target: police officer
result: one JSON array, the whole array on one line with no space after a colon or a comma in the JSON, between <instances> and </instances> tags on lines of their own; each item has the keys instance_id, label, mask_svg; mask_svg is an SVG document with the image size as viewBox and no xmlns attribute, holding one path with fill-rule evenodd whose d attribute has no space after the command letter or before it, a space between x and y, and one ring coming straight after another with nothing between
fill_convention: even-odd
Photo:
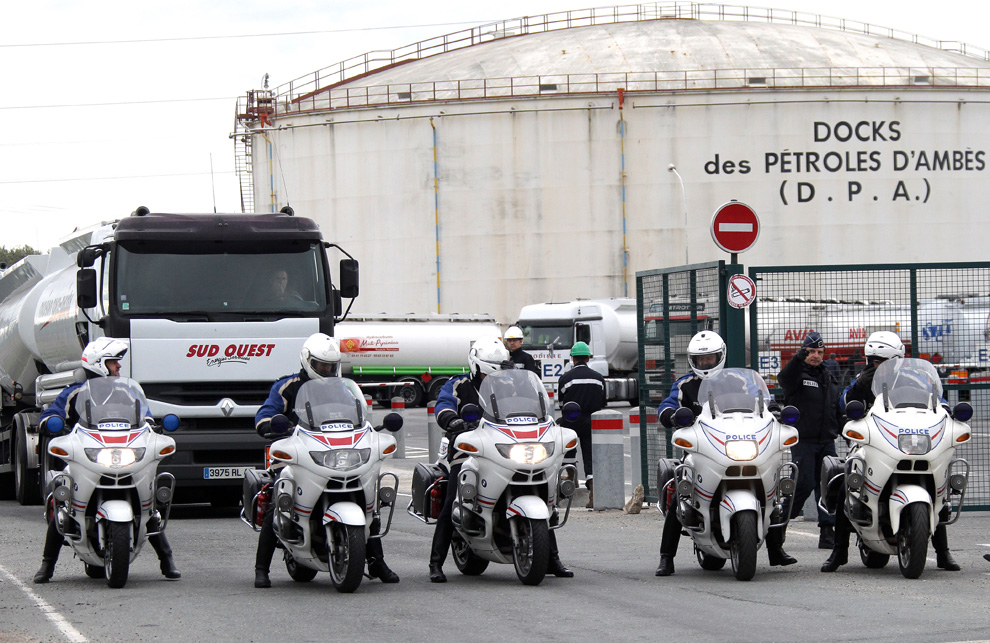
<instances>
[{"instance_id":1,"label":"police officer","mask_svg":"<svg viewBox=\"0 0 990 643\"><path fill-rule=\"evenodd\" d=\"M561 425L573 429L579 437L585 476L586 485L589 490L589 498L586 508L594 508L593 485L592 438L591 418L592 414L603 409L606 405L606 397L604 376L588 366L592 353L587 343L579 341L572 346L570 353L573 367L559 378L557 394L561 406L571 401L577 402L582 410L577 420L571 421L564 419L560 420Z\"/></svg>"},{"instance_id":2,"label":"police officer","mask_svg":"<svg viewBox=\"0 0 990 643\"><path fill-rule=\"evenodd\" d=\"M856 399L868 407L874 402L872 384L877 367L888 359L904 358L905 347L897 334L890 331L878 331L870 335L864 348L864 355L867 361L867 367L846 388L841 395L840 408L844 414L847 403ZM844 511L844 502L840 502L835 515L835 537L832 552L821 568L821 572L833 572L848 562L849 537L852 527ZM936 563L938 568L948 571L960 571L961 567L954 559L948 547L945 522L949 519L949 507L945 506L939 513L939 523L932 536L932 543L936 553ZM845 485L843 481L839 498L845 498Z\"/></svg>"},{"instance_id":3,"label":"police officer","mask_svg":"<svg viewBox=\"0 0 990 643\"><path fill-rule=\"evenodd\" d=\"M697 398L702 381L720 372L724 367L726 356L726 346L720 335L712 331L700 331L690 341L688 347L688 359L692 372L676 380L672 386L671 391L658 408L659 420L664 427L672 429L674 412L682 407L691 409L696 417L701 413L703 404ZM660 550L661 558L655 576L668 576L674 573L674 559L683 526L677 516L675 495L668 507L662 533ZM766 541L770 566L785 566L798 562L783 550L783 528L773 528L768 530Z\"/></svg>"},{"instance_id":4,"label":"police officer","mask_svg":"<svg viewBox=\"0 0 990 643\"><path fill-rule=\"evenodd\" d=\"M794 518L801 513L806 500L814 493L816 504L820 497L820 482L822 461L826 455L836 456L835 441L839 434L838 383L823 362L825 346L822 336L817 331L811 331L804 338L802 346L779 372L778 379L784 394L784 404L794 406L800 410L800 418L796 426L799 433L799 442L791 447L792 461L798 466L798 476L795 495L789 501L790 518ZM831 549L834 543L834 527L835 519L818 507L818 525L820 532L818 547L822 549Z\"/></svg>"},{"instance_id":5,"label":"police officer","mask_svg":"<svg viewBox=\"0 0 990 643\"><path fill-rule=\"evenodd\" d=\"M278 438L271 431L271 419L278 414L287 415L292 422L296 419L293 412L296 396L301 386L309 380L339 376L341 356L337 340L322 333L316 333L305 341L300 354L301 369L298 373L281 378L273 384L268 397L256 415L256 431L264 438ZM273 524L274 503L268 503L258 542L255 567L255 588L271 588L269 572L272 559L278 543ZM398 583L400 579L397 574L388 567L384 560L381 539L373 538L368 540L366 547L368 574L373 578L378 578L385 583ZM359 387L352 380L344 379L345 383L357 400L365 404L365 398ZM372 534L377 533L378 525L373 523Z\"/></svg>"},{"instance_id":6,"label":"police officer","mask_svg":"<svg viewBox=\"0 0 990 643\"><path fill-rule=\"evenodd\" d=\"M511 326L506 331L504 337L505 345L509 353L509 359L520 368L524 368L529 370L540 376L540 373L534 358L527 352L522 349L524 335L521 329L517 326Z\"/></svg>"},{"instance_id":7,"label":"police officer","mask_svg":"<svg viewBox=\"0 0 990 643\"><path fill-rule=\"evenodd\" d=\"M478 391L485 376L502 368L503 363L510 361L508 349L496 336L477 338L468 352L469 374L453 377L444 384L435 406L436 421L445 432L449 444L453 444L454 438L469 428L459 414L466 405L479 403ZM456 481L463 462L468 456L449 447L446 455L449 468L443 506L437 519L432 542L429 566L429 580L434 583L446 583L446 577L442 569L452 538L454 527L451 519L454 501L456 497ZM558 577L572 577L574 573L563 565L559 558L555 535L551 530L550 535L550 557L548 572Z\"/></svg>"},{"instance_id":8,"label":"police officer","mask_svg":"<svg viewBox=\"0 0 990 643\"><path fill-rule=\"evenodd\" d=\"M102 377L119 376L121 365L120 361L128 350L128 341L107 337L103 337L90 342L83 351L81 356L82 364L87 379ZM39 423L39 430L43 432L50 418L57 416L65 419L65 426L71 429L80 419L74 404L77 393L84 383L75 383L62 390L51 406L42 413ZM64 538L58 531L54 515L49 524L44 547L42 565L33 578L34 583L47 583L52 577ZM149 536L148 540L159 557L161 573L168 579L179 579L181 575L174 562L171 549L164 532Z\"/></svg>"}]
</instances>

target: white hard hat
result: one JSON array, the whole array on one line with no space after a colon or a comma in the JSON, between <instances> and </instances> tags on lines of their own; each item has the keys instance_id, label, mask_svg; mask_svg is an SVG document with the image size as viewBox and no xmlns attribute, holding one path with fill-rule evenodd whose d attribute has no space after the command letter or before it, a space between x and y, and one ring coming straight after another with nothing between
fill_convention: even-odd
<instances>
[{"instance_id":1,"label":"white hard hat","mask_svg":"<svg viewBox=\"0 0 990 643\"><path fill-rule=\"evenodd\" d=\"M871 334L866 343L864 350L864 354L867 359L872 357L876 358L889 359L896 357L904 357L905 353L905 348L903 342L896 333L889 331L878 331Z\"/></svg>"},{"instance_id":2,"label":"white hard hat","mask_svg":"<svg viewBox=\"0 0 990 643\"><path fill-rule=\"evenodd\" d=\"M128 340L107 337L103 337L90 342L84 349L81 356L83 368L101 376L108 376L112 375L105 363L109 360L120 360L126 353L129 347Z\"/></svg>"},{"instance_id":3,"label":"white hard hat","mask_svg":"<svg viewBox=\"0 0 990 643\"><path fill-rule=\"evenodd\" d=\"M726 344L719 334L712 331L702 331L693 336L688 345L688 361L693 371L703 380L723 370L726 358ZM716 355L716 361L714 365L707 367L700 366L697 361L698 356Z\"/></svg>"},{"instance_id":4,"label":"white hard hat","mask_svg":"<svg viewBox=\"0 0 990 643\"><path fill-rule=\"evenodd\" d=\"M302 367L311 378L316 379L339 376L341 355L338 341L323 333L316 333L308 338L303 345L300 355L300 360Z\"/></svg>"},{"instance_id":5,"label":"white hard hat","mask_svg":"<svg viewBox=\"0 0 990 643\"><path fill-rule=\"evenodd\" d=\"M510 356L502 341L493 336L483 336L473 343L469 351L469 367L472 375L482 374L486 375L501 369L502 362L509 360Z\"/></svg>"},{"instance_id":6,"label":"white hard hat","mask_svg":"<svg viewBox=\"0 0 990 643\"><path fill-rule=\"evenodd\" d=\"M522 331L519 327L514 325L510 327L505 331L504 338L505 340L514 339L524 339L524 335Z\"/></svg>"}]
</instances>

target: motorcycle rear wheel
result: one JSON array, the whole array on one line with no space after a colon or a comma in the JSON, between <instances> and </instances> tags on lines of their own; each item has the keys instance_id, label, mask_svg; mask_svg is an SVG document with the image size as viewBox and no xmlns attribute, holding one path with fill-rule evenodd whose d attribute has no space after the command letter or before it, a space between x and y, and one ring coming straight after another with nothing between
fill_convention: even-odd
<instances>
[{"instance_id":1,"label":"motorcycle rear wheel","mask_svg":"<svg viewBox=\"0 0 990 643\"><path fill-rule=\"evenodd\" d=\"M889 563L890 555L877 552L870 549L861 542L858 545L861 560L866 567L872 569L882 569Z\"/></svg>"},{"instance_id":2,"label":"motorcycle rear wheel","mask_svg":"<svg viewBox=\"0 0 990 643\"><path fill-rule=\"evenodd\" d=\"M511 519L516 524L515 533L516 537L513 543L513 556L514 566L518 577L523 584L533 586L539 585L544 579L549 563L549 527L546 520L529 519L518 516Z\"/></svg>"},{"instance_id":3,"label":"motorcycle rear wheel","mask_svg":"<svg viewBox=\"0 0 990 643\"><path fill-rule=\"evenodd\" d=\"M105 576L108 586L112 588L122 588L126 583L128 577L130 557L130 523L110 522L107 525L107 539L105 551Z\"/></svg>"},{"instance_id":4,"label":"motorcycle rear wheel","mask_svg":"<svg viewBox=\"0 0 990 643\"><path fill-rule=\"evenodd\" d=\"M96 579L102 579L106 578L106 574L105 567L101 566L84 563L84 569L86 574L89 578Z\"/></svg>"},{"instance_id":5,"label":"motorcycle rear wheel","mask_svg":"<svg viewBox=\"0 0 990 643\"><path fill-rule=\"evenodd\" d=\"M353 593L361 583L365 562L365 548L364 527L334 522L327 524L327 542L329 569L332 582L339 593Z\"/></svg>"},{"instance_id":6,"label":"motorcycle rear wheel","mask_svg":"<svg viewBox=\"0 0 990 643\"><path fill-rule=\"evenodd\" d=\"M455 564L460 572L465 575L472 576L476 576L482 574L487 568L490 561L482 558L473 553L468 544L459 533L455 531L451 540L451 551Z\"/></svg>"},{"instance_id":7,"label":"motorcycle rear wheel","mask_svg":"<svg viewBox=\"0 0 990 643\"><path fill-rule=\"evenodd\" d=\"M285 563L287 571L291 578L297 582L308 582L313 580L316 576L318 571L300 564L296 561L288 551L285 551Z\"/></svg>"},{"instance_id":8,"label":"motorcycle rear wheel","mask_svg":"<svg viewBox=\"0 0 990 643\"><path fill-rule=\"evenodd\" d=\"M709 571L717 571L722 569L726 563L726 559L704 553L701 549L695 548L696 557L702 569Z\"/></svg>"},{"instance_id":9,"label":"motorcycle rear wheel","mask_svg":"<svg viewBox=\"0 0 990 643\"><path fill-rule=\"evenodd\" d=\"M732 515L731 524L731 542L730 547L733 572L737 580L748 581L755 576L758 545L756 514L752 510Z\"/></svg>"},{"instance_id":10,"label":"motorcycle rear wheel","mask_svg":"<svg viewBox=\"0 0 990 643\"><path fill-rule=\"evenodd\" d=\"M900 571L905 578L914 579L919 578L925 568L928 541L930 537L929 526L928 505L918 502L909 505L902 513L902 521L897 535L898 549L898 560Z\"/></svg>"}]
</instances>

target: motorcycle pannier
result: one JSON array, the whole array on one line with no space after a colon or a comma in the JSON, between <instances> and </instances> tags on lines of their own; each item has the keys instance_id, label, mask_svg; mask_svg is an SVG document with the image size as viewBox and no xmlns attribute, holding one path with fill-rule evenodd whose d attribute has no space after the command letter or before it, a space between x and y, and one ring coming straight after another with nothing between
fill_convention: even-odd
<instances>
[{"instance_id":1,"label":"motorcycle pannier","mask_svg":"<svg viewBox=\"0 0 990 643\"><path fill-rule=\"evenodd\" d=\"M245 515L250 515L253 500L264 485L272 481L272 477L269 471L264 469L246 469L244 475L242 497L243 507L245 511Z\"/></svg>"},{"instance_id":2,"label":"motorcycle pannier","mask_svg":"<svg viewBox=\"0 0 990 643\"><path fill-rule=\"evenodd\" d=\"M436 518L442 505L442 487L438 487L440 503L434 502L428 491L432 484L446 475L444 470L439 466L434 464L418 463L415 469L412 482L412 495L413 509L416 514L431 519Z\"/></svg>"},{"instance_id":3,"label":"motorcycle pannier","mask_svg":"<svg viewBox=\"0 0 990 643\"><path fill-rule=\"evenodd\" d=\"M841 500L839 494L843 477L845 460L832 455L826 455L823 459L821 469L820 493L822 504L828 509L829 513L834 513L841 504Z\"/></svg>"}]
</instances>

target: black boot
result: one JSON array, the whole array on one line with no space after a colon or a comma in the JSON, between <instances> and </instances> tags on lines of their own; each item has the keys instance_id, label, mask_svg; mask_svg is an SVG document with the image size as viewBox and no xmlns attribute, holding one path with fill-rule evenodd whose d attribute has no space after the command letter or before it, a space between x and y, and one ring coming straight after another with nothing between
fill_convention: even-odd
<instances>
[{"instance_id":1,"label":"black boot","mask_svg":"<svg viewBox=\"0 0 990 643\"><path fill-rule=\"evenodd\" d=\"M174 562L172 551L166 538L164 532L151 536L147 539L156 552L160 561L160 568L163 575L168 579L179 579L181 575Z\"/></svg>"},{"instance_id":2,"label":"black boot","mask_svg":"<svg viewBox=\"0 0 990 643\"><path fill-rule=\"evenodd\" d=\"M794 564L798 561L795 558L787 554L783 549L783 544L784 536L783 527L776 527L768 530L766 540L767 552L770 566L786 566Z\"/></svg>"},{"instance_id":3,"label":"black boot","mask_svg":"<svg viewBox=\"0 0 990 643\"><path fill-rule=\"evenodd\" d=\"M834 527L830 525L825 525L820 528L820 536L818 544L818 549L833 549L835 542L835 538Z\"/></svg>"},{"instance_id":4,"label":"black boot","mask_svg":"<svg viewBox=\"0 0 990 643\"><path fill-rule=\"evenodd\" d=\"M255 575L254 588L271 588L271 583L268 570L260 569L255 569Z\"/></svg>"},{"instance_id":5,"label":"black boot","mask_svg":"<svg viewBox=\"0 0 990 643\"><path fill-rule=\"evenodd\" d=\"M383 583L390 584L397 583L401 580L396 573L388 567L384 560L371 558L368 562L368 572L371 577L380 579Z\"/></svg>"},{"instance_id":6,"label":"black boot","mask_svg":"<svg viewBox=\"0 0 990 643\"><path fill-rule=\"evenodd\" d=\"M40 568L33 578L33 582L37 584L46 583L52 578L54 571L56 560L47 558L43 558L42 564Z\"/></svg>"},{"instance_id":7,"label":"black boot","mask_svg":"<svg viewBox=\"0 0 990 643\"><path fill-rule=\"evenodd\" d=\"M949 550L947 540L947 531L944 525L936 528L932 538L932 543L936 553L936 563L938 568L948 571L960 571L961 567L956 563ZM945 516L939 515L940 520L948 520L948 512Z\"/></svg>"},{"instance_id":8,"label":"black boot","mask_svg":"<svg viewBox=\"0 0 990 643\"><path fill-rule=\"evenodd\" d=\"M565 566L557 555L555 555L550 558L548 566L547 573L560 578L570 578L574 577L574 572L569 569Z\"/></svg>"},{"instance_id":9,"label":"black boot","mask_svg":"<svg viewBox=\"0 0 990 643\"><path fill-rule=\"evenodd\" d=\"M668 576L674 574L674 556L662 554L660 562L655 574L657 576Z\"/></svg>"},{"instance_id":10,"label":"black boot","mask_svg":"<svg viewBox=\"0 0 990 643\"><path fill-rule=\"evenodd\" d=\"M445 575L441 568L441 564L431 562L429 566L429 578L432 583L445 583L447 580Z\"/></svg>"},{"instance_id":11,"label":"black boot","mask_svg":"<svg viewBox=\"0 0 990 643\"><path fill-rule=\"evenodd\" d=\"M821 572L829 573L834 572L842 565L846 564L848 561L848 545L845 546L837 545L832 551L829 557L821 567Z\"/></svg>"}]
</instances>

